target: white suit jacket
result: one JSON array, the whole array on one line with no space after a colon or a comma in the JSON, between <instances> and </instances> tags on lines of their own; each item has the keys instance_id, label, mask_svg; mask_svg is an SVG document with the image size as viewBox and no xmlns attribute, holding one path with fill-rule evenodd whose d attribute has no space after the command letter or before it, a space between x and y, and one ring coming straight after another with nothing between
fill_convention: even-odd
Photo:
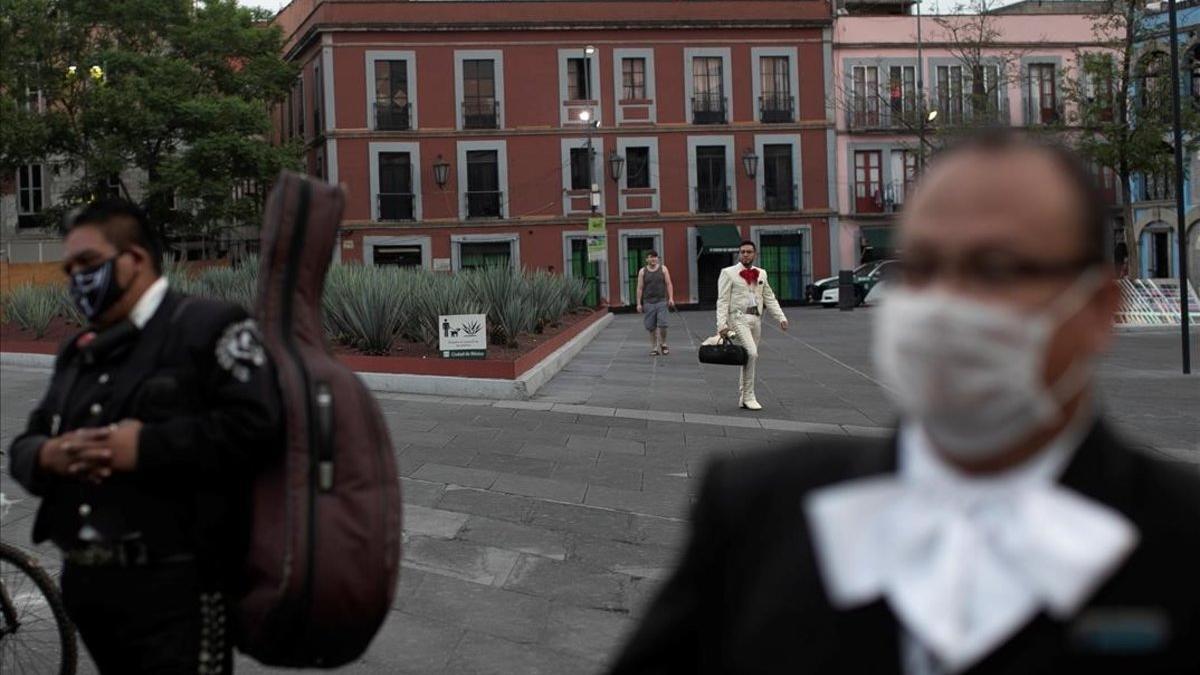
<instances>
[{"instance_id":1,"label":"white suit jacket","mask_svg":"<svg viewBox=\"0 0 1200 675\"><path fill-rule=\"evenodd\" d=\"M757 307L760 316L764 315L764 309L775 320L781 322L787 320L769 284L766 271L758 267L752 268L758 270L758 283L752 287L739 275L743 267L740 263L723 269L718 278L717 321L718 332L721 328L732 327L736 319L743 315L745 310L750 307Z\"/></svg>"}]
</instances>

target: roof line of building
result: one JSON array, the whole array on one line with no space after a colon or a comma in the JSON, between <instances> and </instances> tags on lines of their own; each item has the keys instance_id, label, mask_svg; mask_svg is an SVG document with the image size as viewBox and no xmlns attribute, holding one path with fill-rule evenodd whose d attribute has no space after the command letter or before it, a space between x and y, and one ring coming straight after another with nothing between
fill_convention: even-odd
<instances>
[{"instance_id":1,"label":"roof line of building","mask_svg":"<svg viewBox=\"0 0 1200 675\"><path fill-rule=\"evenodd\" d=\"M634 21L626 19L618 21L563 22L543 23L515 22L508 23L490 22L446 24L380 23L325 23L312 25L284 54L285 59L290 59L309 48L314 41L318 41L321 34L329 32L370 32L453 33L457 32L480 33L499 31L536 31L541 32L603 30L647 31L654 30L691 30L702 29L723 30L732 29L745 30L750 29L771 30L805 28L826 28L833 24L833 19L810 19L764 20L759 19L731 20L643 21Z\"/></svg>"}]
</instances>

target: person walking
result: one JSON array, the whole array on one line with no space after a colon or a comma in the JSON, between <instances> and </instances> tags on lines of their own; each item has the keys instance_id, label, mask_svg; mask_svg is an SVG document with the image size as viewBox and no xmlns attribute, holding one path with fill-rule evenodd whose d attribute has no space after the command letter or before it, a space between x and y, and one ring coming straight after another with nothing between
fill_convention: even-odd
<instances>
[{"instance_id":1,"label":"person walking","mask_svg":"<svg viewBox=\"0 0 1200 675\"><path fill-rule=\"evenodd\" d=\"M649 334L652 347L650 355L669 354L669 348L666 343L668 324L668 311L675 306L673 298L673 286L668 268L660 263L660 259L657 251L651 250L647 253L646 264L639 270L637 282L637 311L644 314L644 325Z\"/></svg>"},{"instance_id":2,"label":"person walking","mask_svg":"<svg viewBox=\"0 0 1200 675\"><path fill-rule=\"evenodd\" d=\"M228 673L232 671L231 621L226 618L226 592L243 559L249 517L244 508L253 467L283 447L279 444L281 407L271 364L261 344L255 323L239 305L183 296L170 289L161 267L161 248L141 209L123 200L106 200L88 205L70 224L64 243L64 266L72 299L89 324L59 351L47 393L31 414L26 429L11 445L11 474L27 491L42 498L33 527L33 542L52 541L63 553L62 591L65 607L101 673Z\"/></svg>"},{"instance_id":3,"label":"person walking","mask_svg":"<svg viewBox=\"0 0 1200 675\"><path fill-rule=\"evenodd\" d=\"M874 315L874 369L901 414L890 438L804 441L776 450L720 458L710 465L694 505L692 534L680 564L652 603L611 671L615 675L650 673L868 673L881 675L1200 674L1200 476L1186 465L1137 446L1107 423L1095 382L1099 358L1113 340L1113 317L1122 300L1105 247L1111 227L1088 165L1063 147L1009 132L972 139L941 152L907 202L898 230L900 277Z\"/></svg>"},{"instance_id":4,"label":"person walking","mask_svg":"<svg viewBox=\"0 0 1200 675\"><path fill-rule=\"evenodd\" d=\"M739 263L723 269L718 277L717 320L718 333L725 338L732 334L734 340L748 351L748 363L740 370L739 391L739 407L754 411L763 409L755 394L755 378L758 349L761 339L761 320L764 310L777 320L782 330L788 330L788 322L770 286L765 269L753 265L758 251L754 242L748 240L741 243L739 249Z\"/></svg>"}]
</instances>

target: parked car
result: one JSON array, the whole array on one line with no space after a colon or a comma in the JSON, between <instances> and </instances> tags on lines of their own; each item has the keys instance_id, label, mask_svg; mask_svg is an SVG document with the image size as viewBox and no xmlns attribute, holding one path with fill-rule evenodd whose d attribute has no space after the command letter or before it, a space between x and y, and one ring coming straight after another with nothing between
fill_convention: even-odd
<instances>
[{"instance_id":1,"label":"parked car","mask_svg":"<svg viewBox=\"0 0 1200 675\"><path fill-rule=\"evenodd\" d=\"M876 305L884 299L889 291L896 283L896 273L899 268L893 261L885 261L874 273L877 278L865 296L862 304L869 305Z\"/></svg>"},{"instance_id":2,"label":"parked car","mask_svg":"<svg viewBox=\"0 0 1200 675\"><path fill-rule=\"evenodd\" d=\"M855 306L865 304L871 291L887 273L888 268L896 261L884 260L863 264L854 270ZM840 295L838 277L828 277L813 284L814 292L811 298L826 307L832 307L838 304Z\"/></svg>"},{"instance_id":3,"label":"parked car","mask_svg":"<svg viewBox=\"0 0 1200 675\"><path fill-rule=\"evenodd\" d=\"M812 302L823 302L823 297L826 290L832 288L836 291L839 279L837 275L820 279L808 286L808 296ZM871 261L873 262L864 263L855 268L854 273L855 278L868 275L872 270L880 264L880 261ZM836 293L833 297L836 304Z\"/></svg>"}]
</instances>

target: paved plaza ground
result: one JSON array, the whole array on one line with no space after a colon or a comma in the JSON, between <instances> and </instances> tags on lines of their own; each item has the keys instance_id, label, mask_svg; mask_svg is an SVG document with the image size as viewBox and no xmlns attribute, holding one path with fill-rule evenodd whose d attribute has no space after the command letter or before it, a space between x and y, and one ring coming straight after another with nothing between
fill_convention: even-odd
<instances>
[{"instance_id":1,"label":"paved plaza ground","mask_svg":"<svg viewBox=\"0 0 1200 675\"><path fill-rule=\"evenodd\" d=\"M869 364L869 310L850 311L789 308L791 332L765 327L758 395L766 410L755 414L736 409L736 370L696 363L695 346L714 329L711 312L672 315L671 356L653 358L638 316L621 315L529 402L499 402L380 394L402 474L405 506L404 567L393 613L362 662L344 670L348 673L600 673L672 565L687 533L687 510L706 462L712 458L819 442L831 435L885 436L895 415ZM1178 332L1122 333L1101 368L1102 408L1121 430L1150 451L1177 462L1181 471L1200 471L1200 375L1180 376ZM45 387L46 371L3 368L0 442L6 448ZM7 476L7 461L0 484L8 497L21 499L2 524L4 540L28 546L34 505ZM58 566L52 549L38 550L45 565ZM274 672L243 660L239 672Z\"/></svg>"}]
</instances>

